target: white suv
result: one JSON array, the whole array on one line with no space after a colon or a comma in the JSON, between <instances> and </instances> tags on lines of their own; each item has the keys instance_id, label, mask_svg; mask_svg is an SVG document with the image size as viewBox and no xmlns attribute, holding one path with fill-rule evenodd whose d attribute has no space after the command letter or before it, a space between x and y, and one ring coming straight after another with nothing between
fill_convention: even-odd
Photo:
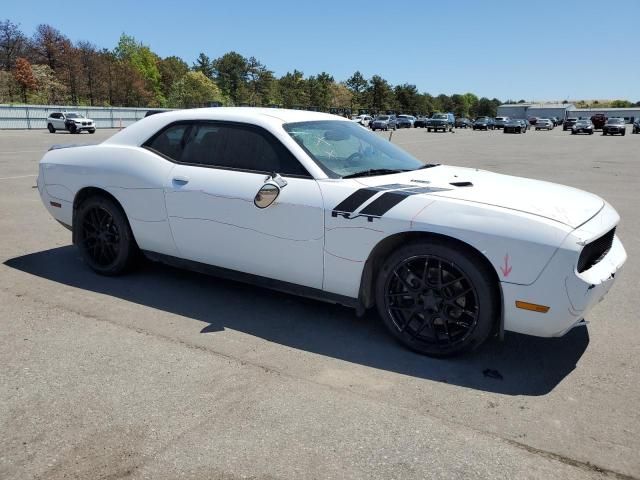
<instances>
[{"instance_id":1,"label":"white suv","mask_svg":"<svg viewBox=\"0 0 640 480\"><path fill-rule=\"evenodd\" d=\"M50 133L54 133L58 130L66 130L72 133L79 133L84 130L85 130L92 134L96 131L94 120L89 119L78 113L74 112L52 112L47 119L47 127Z\"/></svg>"}]
</instances>

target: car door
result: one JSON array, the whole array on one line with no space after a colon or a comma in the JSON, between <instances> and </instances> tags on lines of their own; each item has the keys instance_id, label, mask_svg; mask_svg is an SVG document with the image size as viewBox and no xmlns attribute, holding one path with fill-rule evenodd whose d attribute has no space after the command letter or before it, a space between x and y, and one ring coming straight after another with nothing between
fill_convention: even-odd
<instances>
[{"instance_id":1,"label":"car door","mask_svg":"<svg viewBox=\"0 0 640 480\"><path fill-rule=\"evenodd\" d=\"M54 128L57 129L63 129L64 127L63 122L61 122L62 114L58 113L54 113L51 117L51 122Z\"/></svg>"},{"instance_id":2,"label":"car door","mask_svg":"<svg viewBox=\"0 0 640 480\"><path fill-rule=\"evenodd\" d=\"M165 187L166 208L174 240L180 256L186 259L232 270L320 289L323 281L323 257L324 223L322 195L316 182L298 161L274 136L262 129L251 125L220 122L196 122L186 126L180 124L168 127L167 132L168 137L177 130L182 136L178 148L168 152L176 162ZM254 202L259 191L267 183L279 183L280 194L267 208L259 208ZM280 174L274 182L273 173ZM160 144L165 142L159 138L155 141Z\"/></svg>"}]
</instances>

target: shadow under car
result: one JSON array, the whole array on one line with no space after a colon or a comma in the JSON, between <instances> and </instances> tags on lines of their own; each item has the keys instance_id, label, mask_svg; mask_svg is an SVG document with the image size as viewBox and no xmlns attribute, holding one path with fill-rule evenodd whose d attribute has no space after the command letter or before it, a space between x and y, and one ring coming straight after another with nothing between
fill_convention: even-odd
<instances>
[{"instance_id":1,"label":"shadow under car","mask_svg":"<svg viewBox=\"0 0 640 480\"><path fill-rule=\"evenodd\" d=\"M282 345L370 367L428 380L501 394L537 396L547 394L572 371L588 346L589 338L587 328L577 328L560 338L541 338L506 332L504 341L492 338L476 351L462 356L445 359L428 358L405 349L390 336L373 310L359 319L351 309L174 268L150 262L143 262L138 269L127 275L115 278L96 275L83 262L77 248L65 246L8 259L5 265L23 272L76 288L99 293L185 317L205 324L200 332L207 334L230 328Z\"/></svg>"}]
</instances>

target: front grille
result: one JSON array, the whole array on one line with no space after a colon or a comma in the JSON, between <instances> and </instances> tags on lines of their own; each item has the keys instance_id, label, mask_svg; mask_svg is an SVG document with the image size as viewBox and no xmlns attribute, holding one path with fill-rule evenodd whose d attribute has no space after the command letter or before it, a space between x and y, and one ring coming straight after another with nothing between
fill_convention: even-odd
<instances>
[{"instance_id":1,"label":"front grille","mask_svg":"<svg viewBox=\"0 0 640 480\"><path fill-rule=\"evenodd\" d=\"M579 273L589 269L600 261L608 252L611 248L615 233L615 226L613 229L584 247L579 257L577 269Z\"/></svg>"}]
</instances>

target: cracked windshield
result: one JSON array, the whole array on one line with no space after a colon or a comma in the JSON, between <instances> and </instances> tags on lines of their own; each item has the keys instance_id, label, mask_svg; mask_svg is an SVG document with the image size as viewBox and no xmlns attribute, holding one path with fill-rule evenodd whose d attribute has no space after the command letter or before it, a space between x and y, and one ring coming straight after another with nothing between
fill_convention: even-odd
<instances>
[{"instance_id":1,"label":"cracked windshield","mask_svg":"<svg viewBox=\"0 0 640 480\"><path fill-rule=\"evenodd\" d=\"M366 175L369 171L374 171L378 174L414 170L424 167L423 163L394 145L388 140L366 130L355 123L344 121L334 121L330 120L284 124L284 128L288 133L310 156L317 163L331 176L337 176L342 177ZM379 172L383 170L389 172Z\"/></svg>"}]
</instances>

